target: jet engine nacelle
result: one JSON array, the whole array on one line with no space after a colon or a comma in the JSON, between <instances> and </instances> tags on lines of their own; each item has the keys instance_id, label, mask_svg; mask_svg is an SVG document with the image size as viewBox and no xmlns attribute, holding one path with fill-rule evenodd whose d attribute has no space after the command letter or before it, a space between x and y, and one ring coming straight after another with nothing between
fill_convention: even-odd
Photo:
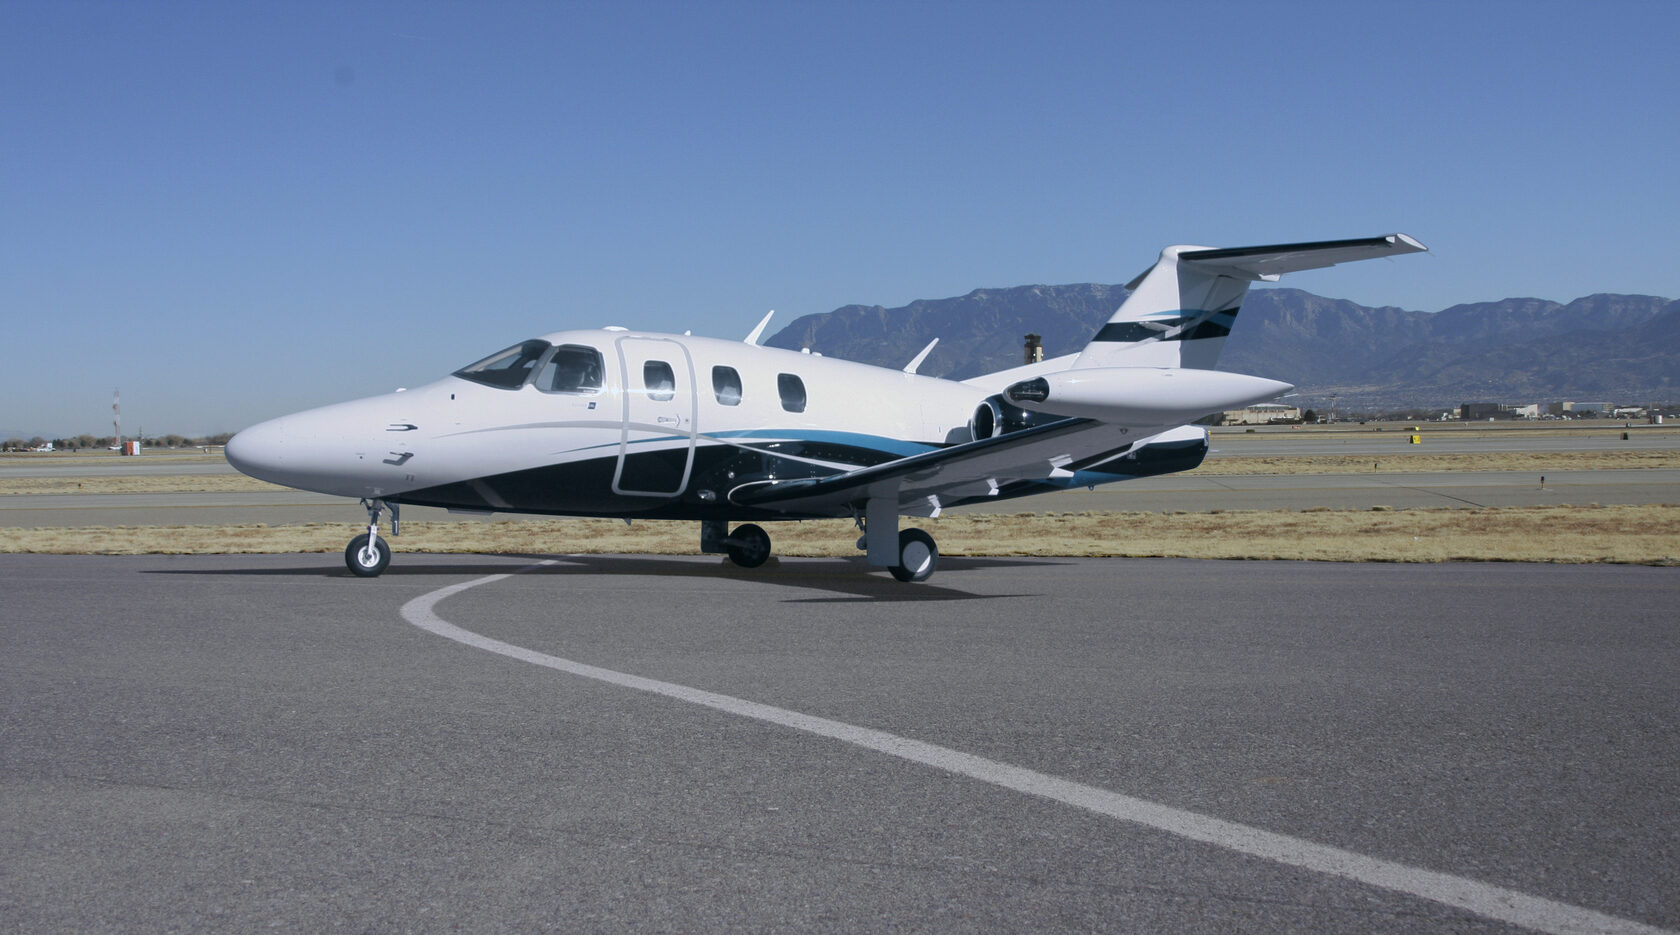
<instances>
[{"instance_id":1,"label":"jet engine nacelle","mask_svg":"<svg viewBox=\"0 0 1680 935\"><path fill-rule=\"evenodd\" d=\"M981 440L1018 431L1032 426L1060 420L1067 416L1043 411L1029 411L1011 403L1001 393L986 398L977 408L969 424L973 439Z\"/></svg>"},{"instance_id":2,"label":"jet engine nacelle","mask_svg":"<svg viewBox=\"0 0 1680 935\"><path fill-rule=\"evenodd\" d=\"M1220 371L1194 369L1125 367L1066 370L1012 385L1002 394L1010 403L1030 411L1088 418L1105 422L1135 424L1169 424L1187 422L1210 413L1242 407L1275 398L1294 389L1290 384L1264 378Z\"/></svg>"}]
</instances>

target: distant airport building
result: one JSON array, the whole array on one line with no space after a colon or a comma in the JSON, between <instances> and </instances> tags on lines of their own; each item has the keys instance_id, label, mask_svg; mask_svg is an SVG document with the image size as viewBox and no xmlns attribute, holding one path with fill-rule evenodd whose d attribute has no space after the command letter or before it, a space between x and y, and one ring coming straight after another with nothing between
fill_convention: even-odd
<instances>
[{"instance_id":1,"label":"distant airport building","mask_svg":"<svg viewBox=\"0 0 1680 935\"><path fill-rule=\"evenodd\" d=\"M1280 404L1258 404L1241 409L1224 411L1222 415L1222 425L1259 425L1277 423L1300 422L1303 413L1299 407Z\"/></svg>"},{"instance_id":2,"label":"distant airport building","mask_svg":"<svg viewBox=\"0 0 1680 935\"><path fill-rule=\"evenodd\" d=\"M1479 402L1477 403L1464 403L1459 407L1460 419L1466 421L1480 421L1513 419L1518 418L1515 407L1503 404L1490 402Z\"/></svg>"},{"instance_id":3,"label":"distant airport building","mask_svg":"<svg viewBox=\"0 0 1680 935\"><path fill-rule=\"evenodd\" d=\"M1562 401L1548 405L1548 413L1555 415L1570 418L1590 418L1609 417L1615 409L1611 403L1602 401L1587 402Z\"/></svg>"}]
</instances>

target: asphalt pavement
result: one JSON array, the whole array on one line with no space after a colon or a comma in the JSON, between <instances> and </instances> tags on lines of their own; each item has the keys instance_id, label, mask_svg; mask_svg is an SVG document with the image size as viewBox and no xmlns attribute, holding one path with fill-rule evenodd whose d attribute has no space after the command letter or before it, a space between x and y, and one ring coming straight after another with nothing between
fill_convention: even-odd
<instances>
[{"instance_id":1,"label":"asphalt pavement","mask_svg":"<svg viewBox=\"0 0 1680 935\"><path fill-rule=\"evenodd\" d=\"M332 556L3 556L0 634L0 925L14 931L862 931L1440 932L1680 929L1680 640L1674 639L1680 568L1500 564L1423 566L1122 560L948 559L931 583L905 586L850 561L782 559L751 573L710 558L409 556L379 579L352 579Z\"/></svg>"}]
</instances>

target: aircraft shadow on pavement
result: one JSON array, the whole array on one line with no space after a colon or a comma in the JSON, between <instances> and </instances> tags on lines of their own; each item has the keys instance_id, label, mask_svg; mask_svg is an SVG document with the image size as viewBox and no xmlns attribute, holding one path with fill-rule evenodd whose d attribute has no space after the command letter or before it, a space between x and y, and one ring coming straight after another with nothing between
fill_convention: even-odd
<instances>
[{"instance_id":1,"label":"aircraft shadow on pavement","mask_svg":"<svg viewBox=\"0 0 1680 935\"><path fill-rule=\"evenodd\" d=\"M742 580L749 583L831 592L831 597L789 597L786 603L903 602L970 600L1037 596L1028 594L979 594L944 586L942 579L967 572L1030 565L1059 564L1056 559L966 558L944 557L933 581L907 585L863 564L861 559L802 559L786 563L777 557L758 569L743 569L724 559L579 554L504 554L483 556L483 561L463 562L456 560L426 562L427 554L412 553L390 566L380 578L447 577L516 573L526 575L619 575ZM155 569L146 574L351 578L355 577L329 554L318 564L301 565ZM456 559L460 556L437 556L443 559ZM545 560L555 564L535 566Z\"/></svg>"}]
</instances>

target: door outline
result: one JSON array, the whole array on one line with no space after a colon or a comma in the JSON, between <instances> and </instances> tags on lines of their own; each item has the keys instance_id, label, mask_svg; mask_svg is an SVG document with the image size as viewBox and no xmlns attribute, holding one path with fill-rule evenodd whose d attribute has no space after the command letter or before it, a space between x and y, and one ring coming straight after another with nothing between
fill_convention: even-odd
<instances>
[{"instance_id":1,"label":"door outline","mask_svg":"<svg viewBox=\"0 0 1680 935\"><path fill-rule=\"evenodd\" d=\"M697 438L695 421L698 409L698 399L693 360L686 346L674 339L624 335L615 342L618 358L622 406L620 447L612 481L612 492L617 495L674 498L686 490L693 468ZM624 474L633 429L650 437L668 434L686 438L685 460L680 479L673 490L642 490L624 486ZM642 364L648 360L663 360L675 370L675 393L670 400L652 400L643 384Z\"/></svg>"}]
</instances>

